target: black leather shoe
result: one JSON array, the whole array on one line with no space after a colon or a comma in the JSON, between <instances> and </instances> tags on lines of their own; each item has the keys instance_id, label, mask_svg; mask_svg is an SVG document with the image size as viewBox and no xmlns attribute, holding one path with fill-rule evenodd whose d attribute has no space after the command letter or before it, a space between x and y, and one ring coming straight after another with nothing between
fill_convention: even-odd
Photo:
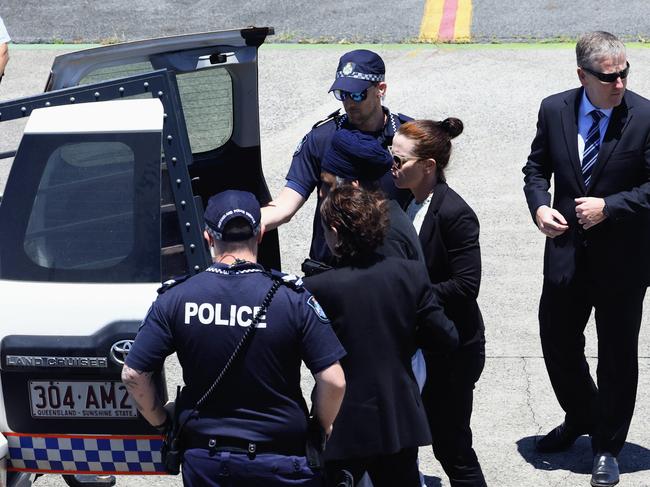
<instances>
[{"instance_id":1,"label":"black leather shoe","mask_svg":"<svg viewBox=\"0 0 650 487\"><path fill-rule=\"evenodd\" d=\"M617 460L611 453L597 453L594 458L591 481L591 485L594 487L610 487L616 485L619 481L619 469Z\"/></svg>"},{"instance_id":2,"label":"black leather shoe","mask_svg":"<svg viewBox=\"0 0 650 487\"><path fill-rule=\"evenodd\" d=\"M578 437L588 433L587 431L570 426L563 422L538 441L536 445L536 451L543 453L551 453L564 451L570 448L574 444Z\"/></svg>"}]
</instances>

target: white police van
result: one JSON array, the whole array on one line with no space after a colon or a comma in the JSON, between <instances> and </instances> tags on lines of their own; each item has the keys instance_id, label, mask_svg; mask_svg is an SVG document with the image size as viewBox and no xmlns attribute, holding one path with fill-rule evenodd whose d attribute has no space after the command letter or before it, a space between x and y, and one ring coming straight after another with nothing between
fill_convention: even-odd
<instances>
[{"instance_id":1,"label":"white police van","mask_svg":"<svg viewBox=\"0 0 650 487\"><path fill-rule=\"evenodd\" d=\"M159 452L161 437L140 418L119 377L129 347L160 283L174 276L200 272L211 261L202 238L202 210L210 195L228 188L252 191L263 204L271 200L261 168L257 82L257 50L273 28L249 28L134 42L71 53L56 58L44 94L0 103L0 133L5 122L28 119L18 149L0 152L0 167L11 167L5 183L0 170L0 420L0 485L30 485L37 474L62 474L70 485L81 485L93 476L163 474ZM268 233L260 250L261 263L280 268L277 232ZM161 396L167 397L164 371L157 378Z\"/></svg>"}]
</instances>

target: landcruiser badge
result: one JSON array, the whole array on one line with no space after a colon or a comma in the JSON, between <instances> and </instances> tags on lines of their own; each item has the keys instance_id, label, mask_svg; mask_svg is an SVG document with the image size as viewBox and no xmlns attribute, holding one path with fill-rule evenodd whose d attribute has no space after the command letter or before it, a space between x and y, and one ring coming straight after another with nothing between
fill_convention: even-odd
<instances>
[{"instance_id":1,"label":"landcruiser badge","mask_svg":"<svg viewBox=\"0 0 650 487\"><path fill-rule=\"evenodd\" d=\"M122 340L113 344L110 351L110 356L113 361L119 365L124 365L127 356L133 344L133 340Z\"/></svg>"},{"instance_id":2,"label":"landcruiser badge","mask_svg":"<svg viewBox=\"0 0 650 487\"><path fill-rule=\"evenodd\" d=\"M6 358L6 365L14 367L47 367L54 368L58 367L65 368L69 367L78 368L105 368L108 366L106 357L66 357L44 356L22 356L8 355Z\"/></svg>"}]
</instances>

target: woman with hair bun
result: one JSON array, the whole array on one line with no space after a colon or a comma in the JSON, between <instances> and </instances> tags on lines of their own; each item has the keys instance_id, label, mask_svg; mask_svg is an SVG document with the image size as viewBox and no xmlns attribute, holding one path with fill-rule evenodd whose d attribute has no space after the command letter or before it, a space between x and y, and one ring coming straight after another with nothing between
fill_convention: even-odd
<instances>
[{"instance_id":1,"label":"woman with hair bun","mask_svg":"<svg viewBox=\"0 0 650 487\"><path fill-rule=\"evenodd\" d=\"M445 315L435 296L425 268L421 262L379 255L376 250L383 241L388 225L387 202L375 192L351 185L342 185L333 189L323 201L320 210L327 245L336 257L337 267L304 279L305 287L311 291L325 312L347 354L341 361L346 377L346 393L325 451L327 484L336 486L341 471L348 471L357 482L367 471L375 487L420 487L417 460L418 447L431 443L425 412L411 367L411 358L417 347L447 354L456 348L458 337L454 325Z\"/></svg>"},{"instance_id":2,"label":"woman with hair bun","mask_svg":"<svg viewBox=\"0 0 650 487\"><path fill-rule=\"evenodd\" d=\"M470 422L473 404L473 390L482 372L485 361L485 344L483 319L477 303L481 276L481 261L479 241L479 223L476 215L469 205L447 184L445 172L449 162L452 146L451 140L463 132L463 122L456 118L448 118L442 121L416 120L403 124L395 135L391 151L394 159L392 172L396 187L409 189L414 197L406 210L418 233L430 279L447 315L454 323L459 334L460 346L454 353L446 355L425 352L427 378L422 394L431 430L433 451L449 478L452 487L487 486L473 446Z\"/></svg>"}]
</instances>

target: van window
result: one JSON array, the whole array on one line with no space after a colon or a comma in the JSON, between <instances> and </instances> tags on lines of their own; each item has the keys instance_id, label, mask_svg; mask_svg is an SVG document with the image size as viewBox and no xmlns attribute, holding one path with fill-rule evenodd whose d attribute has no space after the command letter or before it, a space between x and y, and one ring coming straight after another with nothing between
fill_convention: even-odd
<instances>
[{"instance_id":1,"label":"van window","mask_svg":"<svg viewBox=\"0 0 650 487\"><path fill-rule=\"evenodd\" d=\"M211 68L177 75L177 80L192 152L194 154L206 152L219 148L229 140L232 134L233 124L233 109L232 80L227 70L222 68Z\"/></svg>"},{"instance_id":2,"label":"van window","mask_svg":"<svg viewBox=\"0 0 650 487\"><path fill-rule=\"evenodd\" d=\"M153 71L153 68L150 62L146 61L147 62L134 63L103 67L92 71L87 74L79 81L79 85L91 84L109 80L127 77L147 73Z\"/></svg>"},{"instance_id":3,"label":"van window","mask_svg":"<svg viewBox=\"0 0 650 487\"><path fill-rule=\"evenodd\" d=\"M134 242L134 223L133 219L134 197L133 187L134 175L134 153L125 143L103 141L66 144L56 149L47 160L35 197L24 241L24 249L27 256L38 266L54 269L100 269L113 266L127 257L131 253Z\"/></svg>"},{"instance_id":4,"label":"van window","mask_svg":"<svg viewBox=\"0 0 650 487\"><path fill-rule=\"evenodd\" d=\"M193 154L197 154L212 151L224 145L231 138L233 127L233 96L232 79L227 69L220 67L202 68L192 72L177 73L177 82L191 149ZM80 80L79 84L88 84L146 73L155 70L150 62L140 62L113 66L103 67L90 72ZM127 97L138 98L153 96L149 92Z\"/></svg>"},{"instance_id":5,"label":"van window","mask_svg":"<svg viewBox=\"0 0 650 487\"><path fill-rule=\"evenodd\" d=\"M134 133L60 134L25 134L11 169L0 206L0 279L59 282L160 282L161 273L160 238L161 182L160 133Z\"/></svg>"}]
</instances>

